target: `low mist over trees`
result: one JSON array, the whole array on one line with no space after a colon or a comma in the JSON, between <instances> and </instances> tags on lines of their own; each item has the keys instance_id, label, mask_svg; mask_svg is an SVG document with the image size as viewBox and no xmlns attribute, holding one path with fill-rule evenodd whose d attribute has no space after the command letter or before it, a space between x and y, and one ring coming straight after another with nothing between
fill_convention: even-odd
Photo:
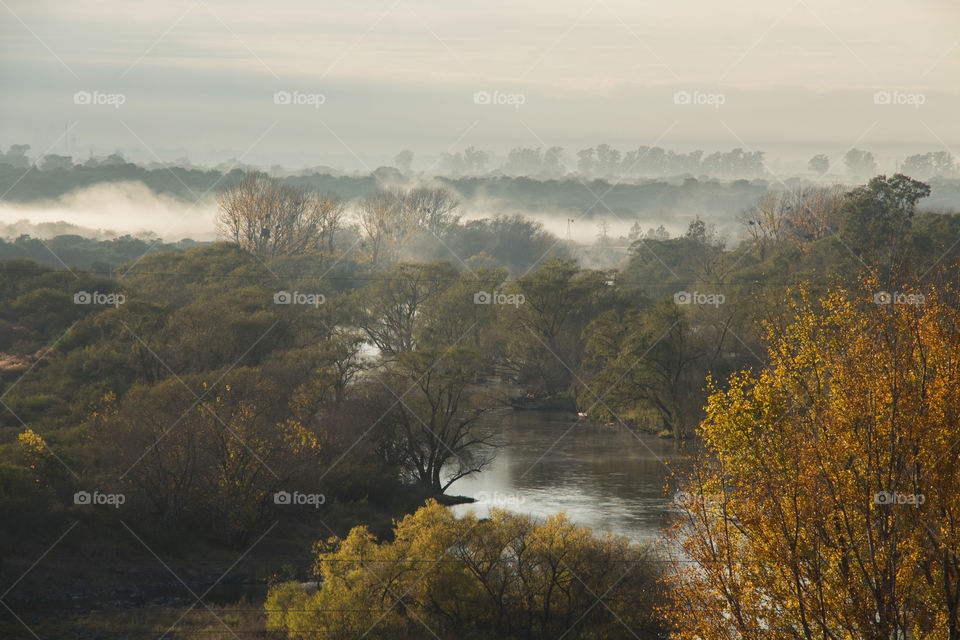
<instances>
[{"instance_id":1,"label":"low mist over trees","mask_svg":"<svg viewBox=\"0 0 960 640\"><path fill-rule=\"evenodd\" d=\"M844 157L844 162L848 175L856 180L861 180L866 178L875 174L877 170L877 165L874 157L871 152L854 148L847 151Z\"/></svg>"},{"instance_id":2,"label":"low mist over trees","mask_svg":"<svg viewBox=\"0 0 960 640\"><path fill-rule=\"evenodd\" d=\"M824 175L830 170L830 160L828 156L824 154L819 154L812 157L808 162L808 168L812 171L816 172L819 175Z\"/></svg>"},{"instance_id":3,"label":"low mist over trees","mask_svg":"<svg viewBox=\"0 0 960 640\"><path fill-rule=\"evenodd\" d=\"M392 158L392 167L360 172L321 166L302 168L269 167L270 174L286 182L323 193L333 191L348 199L368 194L378 188L377 171L388 169L401 178L460 180L466 178L530 177L540 180L594 180L636 181L646 178L674 178L690 176L700 179L778 179L766 166L766 152L742 149L677 151L654 145L620 150L606 143L576 150L556 146L540 147L517 147L498 153L469 146L460 151L444 151L433 161L417 160L423 155L404 148ZM88 184L139 179L158 192L173 193L192 200L257 169L236 161L222 163L213 168L197 167L184 157L172 162L133 163L120 152L84 159L53 153L31 158L29 145L13 144L0 154L0 185L14 201L57 195ZM827 174L842 160L847 180L864 180L877 173L878 159L869 150L851 149L835 161L822 152L808 159L806 169L819 177ZM948 151L938 150L910 155L898 161L898 170L921 179L958 179L960 175L957 159ZM804 175L801 164L797 164L795 174ZM779 179L791 177L778 168ZM24 169L32 167L37 170L25 176Z\"/></svg>"},{"instance_id":4,"label":"low mist over trees","mask_svg":"<svg viewBox=\"0 0 960 640\"><path fill-rule=\"evenodd\" d=\"M937 177L948 178L955 178L960 177L960 166L952 154L946 150L921 154L911 155L905 159L900 169L901 172L919 179L928 179Z\"/></svg>"},{"instance_id":5,"label":"low mist over trees","mask_svg":"<svg viewBox=\"0 0 960 640\"><path fill-rule=\"evenodd\" d=\"M783 639L844 631L851 637L936 636L956 623L958 595L951 447L955 423L960 215L923 211L931 186L902 174L876 176L856 188L799 183L774 189L726 185L752 195L742 212L742 236L734 240L694 215L680 234L634 224L617 267L589 268L570 255L571 247L522 214L467 220L463 197L443 182L380 185L369 195L342 201L260 174L239 174L223 195L228 241L190 247L114 241L60 244L118 260L133 246L144 251L115 268L59 269L22 258L0 260L0 489L2 573L14 580L30 566L10 549L44 550L34 532L76 530L123 555L139 544L112 516L73 501L82 492L124 496L123 520L157 548L198 548L196 562L217 551L241 552L277 522L270 559L293 569L271 568L270 626L280 633L307 637L319 627L329 636L366 625L372 636L414 632L416 614L447 635L490 637L623 636L724 638L761 629ZM592 427L687 441L694 456L676 465L685 500L677 504L683 562L578 528L560 515L541 521L494 511L490 519L456 518L442 504L461 502L466 478L485 473L504 445L498 434L498 412L543 408L568 411L570 428ZM310 544L336 535L316 548L315 593L290 580L306 576ZM59 583L41 569L23 581L31 596ZM27 237L9 245L32 250L47 247ZM73 579L98 568L78 559ZM442 560L423 580L415 567Z\"/></svg>"}]
</instances>

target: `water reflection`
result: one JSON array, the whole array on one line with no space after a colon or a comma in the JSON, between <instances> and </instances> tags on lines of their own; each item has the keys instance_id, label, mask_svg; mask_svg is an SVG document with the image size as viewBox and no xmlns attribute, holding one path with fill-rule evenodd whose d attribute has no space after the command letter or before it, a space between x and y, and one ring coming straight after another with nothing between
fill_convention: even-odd
<instances>
[{"instance_id":1,"label":"water reflection","mask_svg":"<svg viewBox=\"0 0 960 640\"><path fill-rule=\"evenodd\" d=\"M666 463L679 460L679 453L673 441L660 439L653 435L632 433L624 428L575 421L576 417L568 413L523 411L510 411L493 415L505 445L490 468L480 474L460 480L451 487L450 493L475 497L478 503L453 507L459 516L471 509L481 517L487 515L492 505L542 517L564 510L575 523L645 541L656 540L666 522L670 498L665 488L669 470Z\"/></svg>"}]
</instances>

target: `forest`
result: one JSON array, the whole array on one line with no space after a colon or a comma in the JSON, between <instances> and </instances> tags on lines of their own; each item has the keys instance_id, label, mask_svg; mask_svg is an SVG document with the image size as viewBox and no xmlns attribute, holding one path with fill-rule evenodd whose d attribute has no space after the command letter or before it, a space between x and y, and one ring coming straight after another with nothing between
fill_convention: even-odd
<instances>
[{"instance_id":1,"label":"forest","mask_svg":"<svg viewBox=\"0 0 960 640\"><path fill-rule=\"evenodd\" d=\"M421 637L535 638L952 637L960 630L956 451L960 215L918 210L932 187L907 175L877 176L858 186L803 186L762 192L740 213L741 236L735 243L698 217L674 238L662 228L632 231L629 252L615 269L581 267L574 247L520 214L465 221L463 195L443 184L388 185L354 197L243 171L218 196L218 243L169 243L146 239L19 238L3 247L20 253L0 261L0 511L0 577L17 588L0 599L46 636L145 628L292 638ZM447 506L472 500L458 493L458 480L484 473L503 446L490 419L509 411L568 411L573 420L674 440L687 459L674 470L684 496L665 535L675 553L581 526L561 514L542 520L495 508L487 518L453 516ZM216 584L212 566L266 540L236 579L269 588L263 600L218 613L196 604L177 618L162 601L147 614L123 594L184 574L189 584ZM74 599L125 602L106 612L43 621L35 606ZM56 571L30 564L58 538ZM144 565L144 547L177 567L166 574L155 562Z\"/></svg>"}]
</instances>

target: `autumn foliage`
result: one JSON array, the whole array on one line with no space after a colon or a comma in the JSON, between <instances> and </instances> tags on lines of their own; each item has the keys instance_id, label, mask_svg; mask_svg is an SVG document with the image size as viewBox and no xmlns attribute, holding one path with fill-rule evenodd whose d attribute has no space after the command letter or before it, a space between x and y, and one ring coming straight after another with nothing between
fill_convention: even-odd
<instances>
[{"instance_id":1,"label":"autumn foliage","mask_svg":"<svg viewBox=\"0 0 960 640\"><path fill-rule=\"evenodd\" d=\"M929 287L883 297L869 281L858 291L836 291L820 301L804 295L786 328L772 328L768 369L734 376L725 390L713 389L701 429L706 449L686 482L684 508L675 531L681 553L670 574L675 596L672 613L680 638L835 639L958 638L960 591L960 471L957 464L960 409L960 318L954 299Z\"/></svg>"},{"instance_id":2,"label":"autumn foliage","mask_svg":"<svg viewBox=\"0 0 960 640\"><path fill-rule=\"evenodd\" d=\"M331 640L363 637L374 639L419 638L665 638L656 610L662 599L662 588L656 580L656 565L645 550L613 535L594 536L588 528L572 525L562 513L537 524L529 517L494 508L489 519L479 520L472 514L458 519L446 508L433 501L397 523L394 541L379 543L365 527L355 527L344 540L334 538L317 545L315 570L323 586L311 594L298 583L281 584L272 589L267 601L268 627L293 639Z\"/></svg>"}]
</instances>

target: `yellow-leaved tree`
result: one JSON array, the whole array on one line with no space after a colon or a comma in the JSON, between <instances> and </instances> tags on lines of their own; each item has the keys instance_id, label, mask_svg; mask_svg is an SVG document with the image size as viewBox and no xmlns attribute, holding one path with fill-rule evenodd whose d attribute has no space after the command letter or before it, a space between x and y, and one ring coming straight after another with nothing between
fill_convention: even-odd
<instances>
[{"instance_id":1,"label":"yellow-leaved tree","mask_svg":"<svg viewBox=\"0 0 960 640\"><path fill-rule=\"evenodd\" d=\"M646 550L613 535L594 536L589 529L571 524L562 513L538 524L528 517L495 508L488 519L479 520L471 513L459 519L434 500L396 524L394 541L379 543L365 527L355 527L344 540L333 538L317 545L316 571L322 586L312 594L297 582L274 586L267 599L268 629L300 640L436 638L553 638L666 638L657 610L663 603L663 589L657 576L658 566Z\"/></svg>"},{"instance_id":2,"label":"yellow-leaved tree","mask_svg":"<svg viewBox=\"0 0 960 640\"><path fill-rule=\"evenodd\" d=\"M772 328L768 370L735 375L724 390L713 389L701 431L706 447L685 479L683 508L677 522L676 537L681 552L669 575L675 598L671 610L679 638L834 639L958 639L958 604L960 600L960 469L956 463L960 446L960 319L954 294L932 289L884 293L871 281L854 291L835 290L820 301L804 294L794 308L794 321L784 328Z\"/></svg>"}]
</instances>

